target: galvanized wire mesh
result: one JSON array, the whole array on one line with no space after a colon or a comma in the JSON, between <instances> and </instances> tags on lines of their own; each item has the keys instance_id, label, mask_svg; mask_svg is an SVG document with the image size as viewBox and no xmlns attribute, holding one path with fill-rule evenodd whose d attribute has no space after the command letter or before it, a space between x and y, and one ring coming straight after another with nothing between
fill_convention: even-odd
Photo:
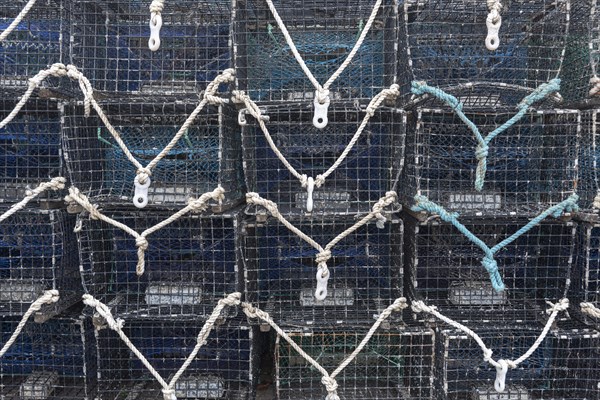
<instances>
[{"instance_id":1,"label":"galvanized wire mesh","mask_svg":"<svg viewBox=\"0 0 600 400\"><path fill-rule=\"evenodd\" d=\"M29 323L6 354L0 358L0 398L7 399L84 399L94 395L97 373L97 363L94 342L94 334L91 320L71 310L42 324ZM16 317L3 317L0 322L0 336L4 344L16 328L20 318Z\"/></svg>"},{"instance_id":2,"label":"galvanized wire mesh","mask_svg":"<svg viewBox=\"0 0 600 400\"><path fill-rule=\"evenodd\" d=\"M315 258L317 251L273 217L263 220L250 219L244 223L242 243L245 277L245 292L247 300L267 311L278 323L294 326L372 325L377 315L402 294L402 223L397 217L391 216L383 229L379 229L374 220L349 235L331 249L332 257L327 263L330 274L327 297L323 300L315 300L317 264ZM292 224L323 246L356 222L352 217L337 217L333 219L313 217L289 219Z\"/></svg>"},{"instance_id":3,"label":"galvanized wire mesh","mask_svg":"<svg viewBox=\"0 0 600 400\"><path fill-rule=\"evenodd\" d=\"M576 190L577 168L577 137L581 122L580 112L559 110L532 112L490 141L487 157L487 170L482 191L475 190L476 175L479 162L477 155L479 142L466 124L453 111L442 109L418 109L409 115L407 127L407 150L406 163L399 186L403 204L414 204L413 196L417 194L423 195L449 210L459 212L463 215L505 215L534 216L547 208L564 200ZM506 122L516 113L511 110L488 111L466 112L467 117L478 127L484 137Z\"/></svg>"},{"instance_id":4,"label":"galvanized wire mesh","mask_svg":"<svg viewBox=\"0 0 600 400\"><path fill-rule=\"evenodd\" d=\"M592 216L597 213L597 208L593 205L600 189L600 178L597 171L599 165L600 145L597 132L598 114L597 110L581 111L581 131L579 141L578 160L579 158L577 187L580 198L580 202L581 212Z\"/></svg>"},{"instance_id":5,"label":"galvanized wire mesh","mask_svg":"<svg viewBox=\"0 0 600 400\"><path fill-rule=\"evenodd\" d=\"M368 344L359 354L336 378L338 385L337 392L340 398L349 399L424 399L431 398L434 335L431 329L393 328L388 330L381 330L372 337ZM277 395L279 399L321 399L328 395L321 381L321 374L303 358L283 339L277 338L275 354L277 385ZM290 337L307 353L321 364L327 371L332 372L347 358L358 345L366 333L366 330L340 331L331 331L314 328L309 331L295 332L290 333Z\"/></svg>"},{"instance_id":6,"label":"galvanized wire mesh","mask_svg":"<svg viewBox=\"0 0 600 400\"><path fill-rule=\"evenodd\" d=\"M499 33L500 43L497 50L491 51L486 48L485 42L488 32L486 21L489 11L486 1L454 0L406 0L400 4L399 76L399 81L406 103L410 98L410 84L412 80L425 81L431 85L449 89L468 83L502 83L512 85L505 88L505 94L511 98L510 104L516 105L523 96L543 83L558 76L561 70L570 25L587 22L574 20L570 14L571 0L534 0L530 1L514 0L502 1L501 17L502 21Z\"/></svg>"},{"instance_id":7,"label":"galvanized wire mesh","mask_svg":"<svg viewBox=\"0 0 600 400\"><path fill-rule=\"evenodd\" d=\"M499 251L495 256L500 274L506 287L506 291L496 292L490 283L488 271L481 265L485 253L451 225L434 219L422 222L406 214L405 219L405 253L407 281L407 288L410 297L438 306L443 313L459 320L475 322L485 320L512 322L534 320L545 317L546 300L554 302L566 296L569 288L574 253L576 226L574 222L549 221L541 223ZM521 218L507 219L465 219L460 221L475 235L490 247L502 241L523 227L529 220ZM426 318L421 313L418 318Z\"/></svg>"},{"instance_id":8,"label":"galvanized wire mesh","mask_svg":"<svg viewBox=\"0 0 600 400\"><path fill-rule=\"evenodd\" d=\"M224 398L241 400L253 397L257 363L254 330L237 321L227 324L214 329L186 371L177 382L174 389L177 398L210 399ZM99 396L103 399L141 399L163 400L163 396L160 385L136 356L126 348L113 331L106 329L97 331L96 338L98 349L99 383ZM196 344L196 338L203 324L193 321L160 321L143 319L128 322L123 330L130 340L164 379L168 381L182 365Z\"/></svg>"},{"instance_id":9,"label":"galvanized wire mesh","mask_svg":"<svg viewBox=\"0 0 600 400\"><path fill-rule=\"evenodd\" d=\"M182 0L167 2L162 12L163 25L160 32L161 40L160 49L154 52L149 49L148 42L150 35L149 23L150 19L149 2L134 0L122 0L110 1L85 0L70 2L70 13L73 17L71 32L73 40L71 45L73 62L90 80L96 90L111 92L140 92L150 96L172 93L196 93L204 89L215 76L230 65L229 32L231 13L229 2L210 0Z\"/></svg>"},{"instance_id":10,"label":"galvanized wire mesh","mask_svg":"<svg viewBox=\"0 0 600 400\"><path fill-rule=\"evenodd\" d=\"M241 289L241 272L238 268L237 246L239 225L239 213L235 211L225 214L186 216L148 236L149 245L145 253L146 271L142 276L135 275L138 258L135 238L118 228L100 221L80 217L82 228L78 235L82 266L81 273L86 291L110 306L114 315L125 318L151 316L158 319L179 319L187 317L208 317L219 299L225 295ZM108 211L104 214L140 232L168 218L172 214L164 212ZM230 315L238 310L230 309Z\"/></svg>"},{"instance_id":11,"label":"galvanized wire mesh","mask_svg":"<svg viewBox=\"0 0 600 400\"><path fill-rule=\"evenodd\" d=\"M578 228L577 253L577 258L576 267L574 273L574 293L579 301L588 302L594 304L597 308L600 304L600 224L581 223ZM593 326L600 327L600 321L588 315L578 315L586 322L591 323Z\"/></svg>"},{"instance_id":12,"label":"galvanized wire mesh","mask_svg":"<svg viewBox=\"0 0 600 400\"><path fill-rule=\"evenodd\" d=\"M0 225L0 316L22 316L29 307L45 290L56 289L60 291L61 297L59 302L45 306L36 314L36 318L43 321L78 301L82 291L78 268L77 247L72 230L76 219L61 210L46 211L42 210L28 209L17 213Z\"/></svg>"},{"instance_id":13,"label":"galvanized wire mesh","mask_svg":"<svg viewBox=\"0 0 600 400\"><path fill-rule=\"evenodd\" d=\"M237 73L237 86L248 93L254 100L280 102L313 98L315 88L300 67L266 3L254 0L236 1L233 38L234 48L234 63ZM283 2L278 0L273 2L302 58L318 82L323 85L347 58L360 35L375 5L375 1L366 2L355 0L299 1ZM382 89L394 83L396 72L395 65L397 32L396 5L393 1L384 0L369 32L349 66L331 86L331 100L342 99L371 98Z\"/></svg>"},{"instance_id":14,"label":"galvanized wire mesh","mask_svg":"<svg viewBox=\"0 0 600 400\"><path fill-rule=\"evenodd\" d=\"M220 184L226 191L226 198L220 208L229 208L241 201L243 190L243 180L241 166L241 150L239 134L234 125L235 113L230 106L206 106L170 152L152 169L151 182L148 192L148 204L180 208L188 199L213 190ZM122 206L132 204L135 187L136 167L126 156L107 129L97 116L83 117L83 105L76 103L70 103L64 106L64 142L70 181L93 201ZM134 157L145 166L159 154L173 138L189 115L196 107L199 101L188 100L165 103L161 102L149 102L146 97L101 103L102 108Z\"/></svg>"},{"instance_id":15,"label":"galvanized wire mesh","mask_svg":"<svg viewBox=\"0 0 600 400\"><path fill-rule=\"evenodd\" d=\"M345 214L370 211L371 203L380 199L390 188L392 161L397 161L396 169L400 171L404 149L404 113L398 109L383 107L376 111L358 140L341 164L326 178L323 186L314 190L313 197L314 203L313 214ZM317 129L312 123L313 109L297 104L292 107L284 106L266 108L263 114L269 117L267 128L277 147L290 164L300 173L315 178L329 169L342 154L359 127L366 113L363 108L355 104L332 105L328 111L329 124L324 130ZM243 154L245 165L245 174L248 191L257 192L262 196L278 204L280 212L287 214L297 214L306 211L307 191L289 171L269 146L264 134L254 118L247 116L247 125L242 127Z\"/></svg>"}]
</instances>

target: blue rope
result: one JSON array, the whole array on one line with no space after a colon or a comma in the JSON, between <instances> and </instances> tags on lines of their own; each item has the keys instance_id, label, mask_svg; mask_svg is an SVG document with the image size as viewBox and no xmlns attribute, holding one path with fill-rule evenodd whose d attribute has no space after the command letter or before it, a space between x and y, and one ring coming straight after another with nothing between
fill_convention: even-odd
<instances>
[{"instance_id":1,"label":"blue rope","mask_svg":"<svg viewBox=\"0 0 600 400\"><path fill-rule=\"evenodd\" d=\"M548 208L512 235L491 248L490 248L480 239L476 236L458 220L458 213L450 213L441 206L429 200L427 197L420 195L415 196L416 205L410 209L416 212L425 211L429 213L438 215L444 221L450 223L458 229L463 235L480 248L485 254L481 262L482 265L490 275L490 279L493 287L496 292L500 292L504 290L505 286L499 273L497 263L494 256L497 252L533 228L550 215L557 218L565 212L574 212L578 210L577 202L579 198L575 193L568 198L560 203Z\"/></svg>"},{"instance_id":2,"label":"blue rope","mask_svg":"<svg viewBox=\"0 0 600 400\"><path fill-rule=\"evenodd\" d=\"M483 188L487 167L487 158L489 154L489 143L497 136L510 128L525 116L533 104L545 98L550 94L560 90L560 79L554 79L549 82L541 85L523 99L517 106L519 110L513 117L484 137L477 126L462 112L463 106L457 98L445 92L441 89L428 86L425 82L413 81L411 90L413 94L418 95L429 94L437 98L450 106L461 120L465 123L475 136L478 143L475 153L478 164L476 171L475 189L480 192Z\"/></svg>"}]
</instances>

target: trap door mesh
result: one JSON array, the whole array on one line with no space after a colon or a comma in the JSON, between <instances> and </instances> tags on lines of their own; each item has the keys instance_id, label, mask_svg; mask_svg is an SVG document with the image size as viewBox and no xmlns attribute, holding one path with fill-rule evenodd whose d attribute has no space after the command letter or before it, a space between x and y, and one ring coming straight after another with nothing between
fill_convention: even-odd
<instances>
[{"instance_id":1,"label":"trap door mesh","mask_svg":"<svg viewBox=\"0 0 600 400\"><path fill-rule=\"evenodd\" d=\"M149 244L145 254L145 273L139 277L136 273L138 258L135 238L117 228L102 222L81 217L82 229L78 235L82 262L81 272L86 291L109 305L114 313L124 318L133 317L138 318L150 315L159 319L184 319L193 316L203 319L209 316L218 300L227 294L241 290L237 254L239 221L238 210L224 215L189 215L181 218L150 235L147 239ZM114 211L105 214L139 232L170 217L171 213L122 212ZM238 310L231 308L225 314L230 316Z\"/></svg>"},{"instance_id":2,"label":"trap door mesh","mask_svg":"<svg viewBox=\"0 0 600 400\"><path fill-rule=\"evenodd\" d=\"M77 315L74 310L41 324L31 322L25 325L24 329L15 342L0 360L0 397L8 399L83 399L94 394L95 389L97 369L91 319ZM4 318L0 324L2 343L6 342L15 329L20 318Z\"/></svg>"},{"instance_id":3,"label":"trap door mesh","mask_svg":"<svg viewBox=\"0 0 600 400\"><path fill-rule=\"evenodd\" d=\"M401 160L404 152L404 113L399 109L383 107L376 111L359 138L340 165L326 179L322 187L313 190L314 214L344 214L370 211L372 204L381 198L390 189L392 177L401 166L394 160ZM308 103L297 104L292 107L268 107L263 114L268 116L267 128L276 146L297 172L314 178L326 172L339 158L355 134L365 115L363 108L353 104L335 105L329 109L329 125L321 131L312 125L313 111ZM243 155L245 164L245 175L248 191L257 192L262 196L276 203L282 213L291 215L306 212L307 191L285 166L270 147L263 132L253 118L246 116L248 124L242 127Z\"/></svg>"},{"instance_id":4,"label":"trap door mesh","mask_svg":"<svg viewBox=\"0 0 600 400\"><path fill-rule=\"evenodd\" d=\"M258 0L236 0L234 23L234 53L238 87L248 92L251 98L266 102L283 102L294 100L312 99L316 90L296 60L266 2ZM323 85L348 57L361 33L373 9L375 1L341 0L328 0L324 2L308 1L285 1L274 0L274 5L305 63L318 82ZM358 51L348 66L331 86L330 98L334 101L341 99L371 98L382 89L394 83L396 74L397 32L397 12L395 2L384 0L370 29Z\"/></svg>"},{"instance_id":5,"label":"trap door mesh","mask_svg":"<svg viewBox=\"0 0 600 400\"><path fill-rule=\"evenodd\" d=\"M227 191L221 208L230 208L241 201L243 190L239 132L235 127L235 112L230 105L220 106L206 106L168 154L158 162L152 170L151 183L148 192L148 207L156 205L179 209L191 197L196 198L220 185ZM126 156L103 123L95 116L85 118L80 104L65 105L65 144L71 182L93 200L111 204L131 205L135 188L136 167ZM159 102L148 102L141 97L132 101L122 99L118 102L105 102L100 105L136 160L145 167L166 147L198 104L198 100Z\"/></svg>"},{"instance_id":6,"label":"trap door mesh","mask_svg":"<svg viewBox=\"0 0 600 400\"><path fill-rule=\"evenodd\" d=\"M374 220L349 235L331 249L332 257L327 263L330 274L328 285L328 294L325 300L315 300L317 264L315 260L316 250L274 218L270 218L264 223L251 220L245 222L243 246L246 293L248 301L258 304L261 309L266 309L277 322L293 326L338 326L342 324L354 326L369 326L373 324L377 315L402 295L402 223L394 216L386 222L384 229L378 229ZM302 218L292 219L291 223L323 246L355 223L353 218L336 219ZM399 312L390 318L400 318Z\"/></svg>"},{"instance_id":7,"label":"trap door mesh","mask_svg":"<svg viewBox=\"0 0 600 400\"><path fill-rule=\"evenodd\" d=\"M229 34L231 11L229 2L216 0L177 0L166 3L161 14L163 22L160 32L161 46L155 53L148 48L150 12L146 2L135 0L118 0L109 2L92 0L71 2L71 12L74 20L71 27L73 61L90 80L94 88L100 91L117 92L137 92L149 95L184 94L194 94L199 92L223 70L230 66Z\"/></svg>"},{"instance_id":8,"label":"trap door mesh","mask_svg":"<svg viewBox=\"0 0 600 400\"><path fill-rule=\"evenodd\" d=\"M430 398L433 360L433 331L423 328L396 329L386 330L380 328L356 357L336 378L338 385L337 394L343 399L363 398L368 399L403 399L407 398L422 399ZM278 399L322 399L328 394L321 381L322 375L303 358L285 341L278 337L276 343L275 356ZM344 331L327 331L314 330L290 333L292 340L328 371L333 371L355 349L366 334L366 330Z\"/></svg>"},{"instance_id":9,"label":"trap door mesh","mask_svg":"<svg viewBox=\"0 0 600 400\"><path fill-rule=\"evenodd\" d=\"M516 105L522 97L543 83L557 77L561 69L570 25L584 22L570 20L570 0L555 1L545 0L526 1L520 0L502 2L502 24L499 32L500 44L497 50L491 51L486 48L485 41L487 34L486 19L489 12L486 2L438 0L409 0L400 5L400 34L399 71L401 90L408 101L410 97L410 81L417 80L453 91L466 83L499 82L512 85L504 89L512 96L511 104Z\"/></svg>"}]
</instances>

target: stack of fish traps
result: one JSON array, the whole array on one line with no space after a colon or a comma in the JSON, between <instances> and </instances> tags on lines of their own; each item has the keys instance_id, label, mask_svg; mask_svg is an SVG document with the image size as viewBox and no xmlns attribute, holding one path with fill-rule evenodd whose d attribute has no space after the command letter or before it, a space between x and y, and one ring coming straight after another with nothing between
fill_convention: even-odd
<instances>
[{"instance_id":1,"label":"stack of fish traps","mask_svg":"<svg viewBox=\"0 0 600 400\"><path fill-rule=\"evenodd\" d=\"M17 0L0 4L0 399L140 399L304 399L599 400L600 394L600 150L596 151L596 128L600 123L600 5L594 0Z\"/></svg>"}]
</instances>

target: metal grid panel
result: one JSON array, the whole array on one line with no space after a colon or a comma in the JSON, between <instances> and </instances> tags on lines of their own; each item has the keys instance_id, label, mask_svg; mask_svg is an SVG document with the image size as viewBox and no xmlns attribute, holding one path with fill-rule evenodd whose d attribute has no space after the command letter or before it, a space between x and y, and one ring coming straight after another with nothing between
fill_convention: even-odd
<instances>
[{"instance_id":1,"label":"metal grid panel","mask_svg":"<svg viewBox=\"0 0 600 400\"><path fill-rule=\"evenodd\" d=\"M343 324L369 326L373 324L376 316L402 294L402 222L396 217L391 217L382 229L377 228L374 221L352 233L337 244L331 249L332 257L327 263L331 275L328 284L328 297L320 302L314 298L317 266L315 259L317 251L274 218L269 218L266 222L246 221L243 233L242 245L245 279L245 291L248 301L267 311L277 323L295 326L329 326ZM354 218L321 219L308 217L291 219L291 223L323 246L356 222Z\"/></svg>"},{"instance_id":2,"label":"metal grid panel","mask_svg":"<svg viewBox=\"0 0 600 400\"><path fill-rule=\"evenodd\" d=\"M381 330L373 335L368 344L358 355L336 378L338 385L337 394L343 399L431 399L434 333L430 329L422 328L401 329ZM327 393L321 381L322 374L315 369L285 341L278 337L276 343L275 358L278 399L324 399ZM291 339L330 373L355 349L366 334L367 330L343 331L327 331L314 330L290 333Z\"/></svg>"},{"instance_id":3,"label":"metal grid panel","mask_svg":"<svg viewBox=\"0 0 600 400\"><path fill-rule=\"evenodd\" d=\"M489 143L489 153L487 157L487 170L482 191L476 191L475 184L478 161L476 156L478 144L474 134L464 122L452 112L439 109L420 109L409 115L407 127L407 163L403 171L402 185L405 204L414 204L414 194L422 195L452 211L457 211L464 215L505 215L534 216L551 206L564 200L575 191L577 175L577 137L580 125L580 113L572 110L560 110L529 113L509 129L501 133ZM466 114L478 127L484 136L501 126L514 115L514 111L488 111L473 111Z\"/></svg>"},{"instance_id":4,"label":"metal grid panel","mask_svg":"<svg viewBox=\"0 0 600 400\"><path fill-rule=\"evenodd\" d=\"M486 23L489 11L486 2L466 0L406 0L400 7L400 29L399 73L401 89L407 101L410 96L410 84L412 80L424 81L433 86L441 87L453 93L466 83L501 83L511 85L503 87L506 95L512 98L508 103L515 106L526 94L540 85L558 76L561 69L570 24L579 23L570 18L569 8L573 0L503 0L501 9L502 24L499 32L500 42L498 49L492 52L486 48L485 41L488 33Z\"/></svg>"},{"instance_id":5,"label":"metal grid panel","mask_svg":"<svg viewBox=\"0 0 600 400\"><path fill-rule=\"evenodd\" d=\"M292 100L312 99L316 89L301 69L265 1L255 0L236 0L234 23L234 61L237 74L237 84L240 89L247 91L251 98L258 101L282 102ZM374 1L347 0L307 1L288 1L274 0L273 3L300 54L317 81L323 85L348 57L373 9ZM331 86L331 100L344 99L371 98L382 89L394 83L396 74L397 34L397 12L395 1L384 0L367 36L349 65Z\"/></svg>"},{"instance_id":6,"label":"metal grid panel","mask_svg":"<svg viewBox=\"0 0 600 400\"><path fill-rule=\"evenodd\" d=\"M0 86L5 90L11 90L15 89L20 92L27 87L29 78L54 63L67 63L69 59L69 27L70 15L66 9L66 0L38 0L27 15L17 26L14 30L0 45ZM0 5L0 32L4 31L14 20L29 0L16 0L14 1L3 1ZM59 84L59 80L52 78L44 85L55 87Z\"/></svg>"},{"instance_id":7,"label":"metal grid panel","mask_svg":"<svg viewBox=\"0 0 600 400\"><path fill-rule=\"evenodd\" d=\"M545 299L553 302L565 297L569 286L574 253L576 228L574 222L546 221L535 227L495 254L498 269L506 287L505 291L497 293L492 288L488 274L481 262L484 256L483 252L450 224L433 220L421 223L407 214L404 219L406 233L405 238L406 270L409 295L432 305L439 306L443 313L462 320L478 321L489 320L512 322L537 319L545 315ZM521 218L512 220L492 219L462 219L462 223L488 246L493 246L511 235L525 225L529 221Z\"/></svg>"},{"instance_id":8,"label":"metal grid panel","mask_svg":"<svg viewBox=\"0 0 600 400\"><path fill-rule=\"evenodd\" d=\"M580 197L579 205L582 213L587 214L595 219L594 215L599 211L593 207L595 197L598 195L600 188L600 181L597 170L600 165L600 139L597 133L599 120L597 110L581 111L581 126L578 155L579 160L578 169L578 179L577 186Z\"/></svg>"},{"instance_id":9,"label":"metal grid panel","mask_svg":"<svg viewBox=\"0 0 600 400\"><path fill-rule=\"evenodd\" d=\"M496 375L496 368L484 361L481 349L473 339L458 331L443 330L436 333L436 371L438 396L451 400L466 399L482 400L503 399L528 400L535 399L563 399L584 400L598 398L597 375L598 360L597 353L599 332L575 329L569 330L560 329L551 332L534 353L516 368L508 371L506 379L506 388L503 394L497 393L493 386ZM486 345L494 351L494 359L517 359L531 347L541 332L542 325L526 327L488 326L475 329Z\"/></svg>"},{"instance_id":10,"label":"metal grid panel","mask_svg":"<svg viewBox=\"0 0 600 400\"><path fill-rule=\"evenodd\" d=\"M175 385L176 398L244 400L253 397L257 363L255 334L252 329L234 320L231 324L215 328L190 365ZM119 399L140 400L163 400L163 396L160 385L136 356L128 350L112 329L98 330L96 336L99 358L99 397L105 400ZM177 372L196 344L196 338L203 324L197 322L136 320L127 322L123 330L132 342L164 379L168 380Z\"/></svg>"},{"instance_id":11,"label":"metal grid panel","mask_svg":"<svg viewBox=\"0 0 600 400\"><path fill-rule=\"evenodd\" d=\"M63 164L61 146L61 123L60 114L57 103L52 100L30 100L21 112L8 124L4 128L0 128L0 201L15 202L22 199L28 186L32 188L55 177L63 176ZM9 100L0 100L0 120L8 116L15 106L15 99ZM60 191L49 191L39 196L43 198L57 198L65 194Z\"/></svg>"},{"instance_id":12,"label":"metal grid panel","mask_svg":"<svg viewBox=\"0 0 600 400\"><path fill-rule=\"evenodd\" d=\"M344 214L369 211L372 203L378 200L390 189L393 160L402 160L404 152L404 114L401 110L384 107L375 112L358 140L339 167L326 178L324 185L313 192L314 205L313 214ZM329 169L340 156L356 132L366 112L355 104L332 105L329 110L329 124L324 130L317 129L312 123L313 113L312 107L303 107L297 104L293 107L268 107L263 114L268 116L267 128L278 149L298 172L315 178ZM269 146L261 129L253 118L248 117L247 125L242 127L242 135L246 182L249 191L255 192L276 203L283 214L295 214L306 211L307 191L289 171ZM398 162L394 167L395 172L402 163Z\"/></svg>"},{"instance_id":13,"label":"metal grid panel","mask_svg":"<svg viewBox=\"0 0 600 400\"><path fill-rule=\"evenodd\" d=\"M9 350L0 360L0 398L7 399L53 400L90 398L95 390L97 367L95 356L93 329L90 319L70 312L53 318L42 324L29 322ZM15 329L21 318L3 318L0 322L0 332L2 343L6 342Z\"/></svg>"},{"instance_id":14,"label":"metal grid panel","mask_svg":"<svg viewBox=\"0 0 600 400\"><path fill-rule=\"evenodd\" d=\"M16 213L0 226L0 315L22 316L31 304L48 289L57 289L60 293L60 301L51 305L46 305L36 314L36 318L44 320L76 302L81 294L81 283L78 272L78 262L76 246L73 230L75 219L62 210L44 211L29 209Z\"/></svg>"},{"instance_id":15,"label":"metal grid panel","mask_svg":"<svg viewBox=\"0 0 600 400\"><path fill-rule=\"evenodd\" d=\"M200 113L195 121L170 152L152 169L151 182L148 192L149 205L175 206L179 208L188 199L213 190L220 184L226 191L226 198L221 207L228 208L240 202L243 194L243 184L239 130L235 128L235 113L229 105L219 107L207 105ZM83 117L83 107L79 104L66 104L65 109L64 141L70 181L93 201L115 205L131 205L135 188L136 169L97 116ZM197 105L199 101L148 102L143 97L115 102L100 103L102 108L134 157L145 166L165 148Z\"/></svg>"},{"instance_id":16,"label":"metal grid panel","mask_svg":"<svg viewBox=\"0 0 600 400\"><path fill-rule=\"evenodd\" d=\"M586 302L590 302L596 306L600 305L600 225L596 224L591 224L583 223L578 226L577 259L574 275L574 286L577 299ZM600 321L588 315L578 314L578 317L582 317L584 321L595 325L600 329Z\"/></svg>"},{"instance_id":17,"label":"metal grid panel","mask_svg":"<svg viewBox=\"0 0 600 400\"><path fill-rule=\"evenodd\" d=\"M151 316L159 319L193 317L208 317L217 303L225 294L240 291L240 284L236 243L238 239L239 211L221 215L195 215L183 217L159 230L148 237L149 246L145 253L146 270L142 276L136 275L136 266L138 259L135 239L120 229L100 221L81 217L82 229L78 235L82 263L81 272L86 291L110 306L113 313L123 318ZM104 214L140 232L168 218L172 213L160 212L106 211ZM230 313L237 311L230 308Z\"/></svg>"},{"instance_id":18,"label":"metal grid panel","mask_svg":"<svg viewBox=\"0 0 600 400\"><path fill-rule=\"evenodd\" d=\"M196 93L203 89L221 71L230 66L229 43L229 33L231 13L230 2L219 0L174 0L166 3L162 13L163 24L160 33L161 42L160 49L154 52L148 48L150 12L148 2L136 0L79 0L71 2L72 26L72 60L90 80L93 87L98 90L112 92L140 92L150 95L170 93Z\"/></svg>"}]
</instances>

